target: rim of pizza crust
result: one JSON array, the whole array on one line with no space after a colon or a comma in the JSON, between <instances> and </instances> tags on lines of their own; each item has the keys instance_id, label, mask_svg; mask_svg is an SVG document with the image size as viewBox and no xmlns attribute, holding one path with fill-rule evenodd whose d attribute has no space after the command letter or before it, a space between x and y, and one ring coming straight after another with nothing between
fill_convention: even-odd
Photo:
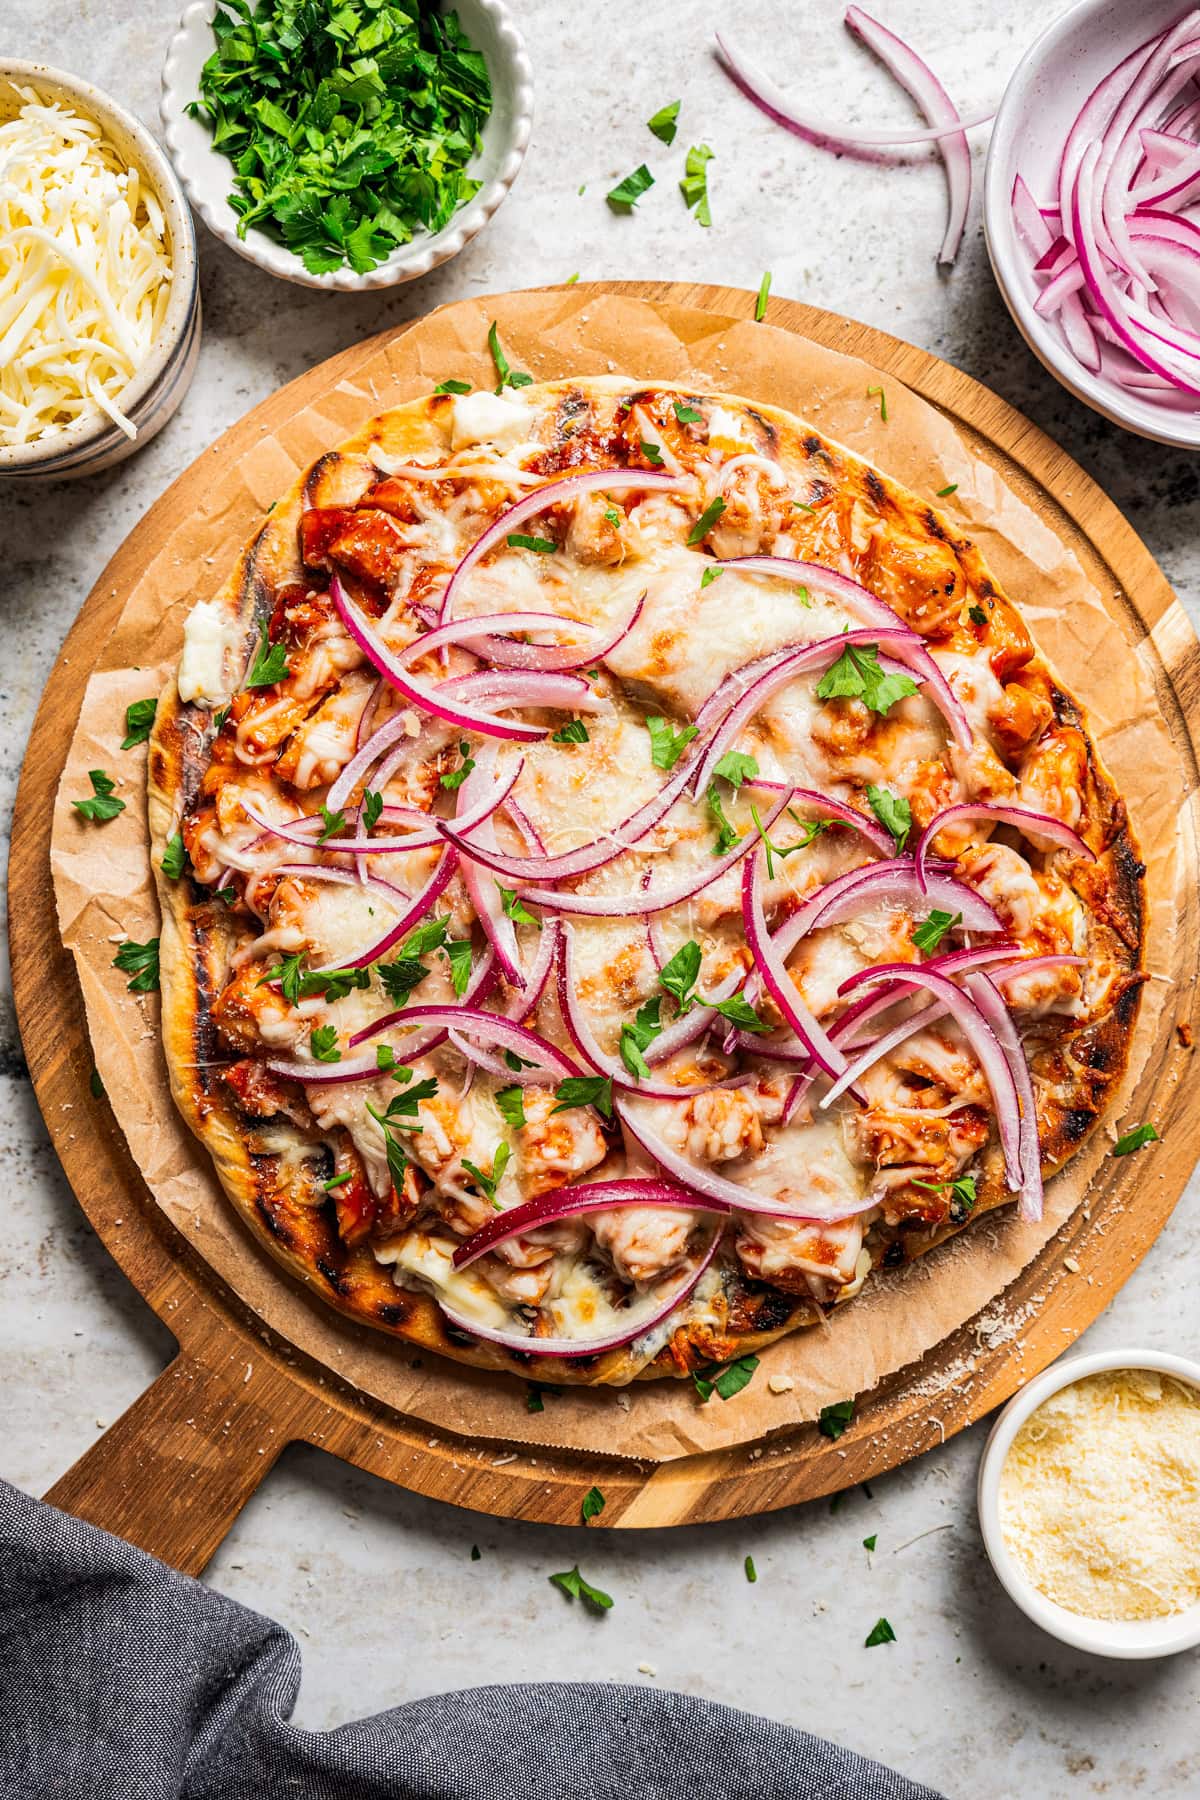
<instances>
[{"instance_id":1,"label":"rim of pizza crust","mask_svg":"<svg viewBox=\"0 0 1200 1800\"><path fill-rule=\"evenodd\" d=\"M297 1202L286 1185L287 1147L261 1150L209 1071L217 1045L211 1014L237 934L226 908L188 880L168 881L161 872L162 852L205 768L202 724L208 712L180 702L173 675L160 698L147 762L151 859L161 912L160 953L163 1045L174 1103L212 1159L221 1186L252 1235L286 1271L345 1316L458 1362L530 1377L549 1373L555 1385L623 1385L632 1380L688 1375L666 1346L644 1367L629 1346L571 1362L509 1350L451 1327L432 1293L398 1286L367 1245L345 1246L325 1210ZM1125 980L1107 1014L1060 1039L1060 1049L1081 1047L1071 1064L1084 1105L1057 1109L1054 1129L1042 1142L1044 1176L1061 1168L1081 1146L1105 1112L1105 1096L1124 1072L1138 1012L1146 917L1143 870L1125 808L1096 748L1085 712L1035 646L1031 668L1048 672L1057 722L1074 725L1086 745L1088 803L1105 822L1106 847L1088 883L1089 950L1097 936ZM306 502L323 483L335 484L342 465L374 448L395 456L416 424L434 422L454 405L453 397L433 395L387 410L317 460L300 476L246 545L213 603L243 634L247 655L273 610L276 584L298 568L295 527ZM876 466L792 413L722 390L672 382L600 376L558 379L524 388L521 401L536 407L565 392L604 394L673 393L714 402L833 451L853 470L869 472L871 491L920 509L924 529L951 549L971 586L1021 615L991 576L972 541L952 534L947 520ZM872 1268L914 1260L965 1230L989 1211L1012 1203L994 1137L980 1156L976 1207L962 1223L912 1230L872 1248ZM826 1309L803 1297L770 1288L752 1310L756 1329L728 1330L714 1349L713 1361L756 1353L781 1337L824 1319Z\"/></svg>"}]
</instances>

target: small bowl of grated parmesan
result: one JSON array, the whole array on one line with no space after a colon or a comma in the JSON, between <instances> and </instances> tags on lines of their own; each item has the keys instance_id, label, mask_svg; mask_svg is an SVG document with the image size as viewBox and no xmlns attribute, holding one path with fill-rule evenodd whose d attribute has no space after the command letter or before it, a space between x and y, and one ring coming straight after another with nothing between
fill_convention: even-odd
<instances>
[{"instance_id":1,"label":"small bowl of grated parmesan","mask_svg":"<svg viewBox=\"0 0 1200 1800\"><path fill-rule=\"evenodd\" d=\"M0 477L68 477L106 469L154 436L178 408L194 371L200 338L200 308L194 231L189 209L169 163L144 125L84 79L34 63L0 60Z\"/></svg>"},{"instance_id":2,"label":"small bowl of grated parmesan","mask_svg":"<svg viewBox=\"0 0 1200 1800\"><path fill-rule=\"evenodd\" d=\"M1200 1645L1200 1365L1168 1353L1118 1350L1066 1358L1027 1384L999 1414L985 1447L978 1478L978 1505L984 1543L993 1567L1011 1598L1038 1626L1075 1648L1110 1657L1142 1659L1172 1654Z\"/></svg>"}]
</instances>

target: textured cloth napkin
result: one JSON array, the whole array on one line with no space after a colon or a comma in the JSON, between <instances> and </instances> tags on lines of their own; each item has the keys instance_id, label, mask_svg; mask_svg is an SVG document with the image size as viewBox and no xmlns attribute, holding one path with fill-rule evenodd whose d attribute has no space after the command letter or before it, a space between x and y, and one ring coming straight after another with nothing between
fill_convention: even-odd
<instances>
[{"instance_id":1,"label":"textured cloth napkin","mask_svg":"<svg viewBox=\"0 0 1200 1800\"><path fill-rule=\"evenodd\" d=\"M299 1646L282 1628L122 1542L0 1484L0 1796L13 1800L428 1800L942 1800L932 1791L818 1738L712 1703L641 1687L589 1683L497 1686L424 1699L328 1732L301 1731L289 1723L301 1680Z\"/></svg>"}]
</instances>

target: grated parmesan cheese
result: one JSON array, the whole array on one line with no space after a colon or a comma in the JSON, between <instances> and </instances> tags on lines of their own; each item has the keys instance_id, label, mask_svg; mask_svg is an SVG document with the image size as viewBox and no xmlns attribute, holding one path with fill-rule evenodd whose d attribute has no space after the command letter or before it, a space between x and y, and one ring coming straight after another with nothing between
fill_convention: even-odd
<instances>
[{"instance_id":1,"label":"grated parmesan cheese","mask_svg":"<svg viewBox=\"0 0 1200 1800\"><path fill-rule=\"evenodd\" d=\"M1037 1409L1018 1432L1000 1475L999 1517L1007 1546L1031 1581L1046 1597L1077 1614L1096 1619L1129 1620L1174 1615L1200 1600L1200 1391L1152 1370L1113 1370L1088 1376L1054 1394Z\"/></svg>"},{"instance_id":2,"label":"grated parmesan cheese","mask_svg":"<svg viewBox=\"0 0 1200 1800\"><path fill-rule=\"evenodd\" d=\"M132 439L137 429L119 408L120 396L146 359L166 314L171 274L164 219L156 197L135 166L126 166L95 122L57 103L43 102L32 88L18 88L22 101L18 114L0 124L0 444L11 447L58 433L77 421L105 414Z\"/></svg>"}]
</instances>

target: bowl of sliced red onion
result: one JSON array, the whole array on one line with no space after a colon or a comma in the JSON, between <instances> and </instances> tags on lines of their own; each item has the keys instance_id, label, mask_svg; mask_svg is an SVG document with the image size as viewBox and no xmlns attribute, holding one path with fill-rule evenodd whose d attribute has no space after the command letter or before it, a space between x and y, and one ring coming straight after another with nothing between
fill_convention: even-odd
<instances>
[{"instance_id":1,"label":"bowl of sliced red onion","mask_svg":"<svg viewBox=\"0 0 1200 1800\"><path fill-rule=\"evenodd\" d=\"M984 220L992 268L1014 320L1035 354L1070 391L1104 416L1144 436L1189 448L1200 447L1200 8L1184 8L1178 0L1083 0L1039 38L1013 75L995 119L985 179Z\"/></svg>"}]
</instances>

